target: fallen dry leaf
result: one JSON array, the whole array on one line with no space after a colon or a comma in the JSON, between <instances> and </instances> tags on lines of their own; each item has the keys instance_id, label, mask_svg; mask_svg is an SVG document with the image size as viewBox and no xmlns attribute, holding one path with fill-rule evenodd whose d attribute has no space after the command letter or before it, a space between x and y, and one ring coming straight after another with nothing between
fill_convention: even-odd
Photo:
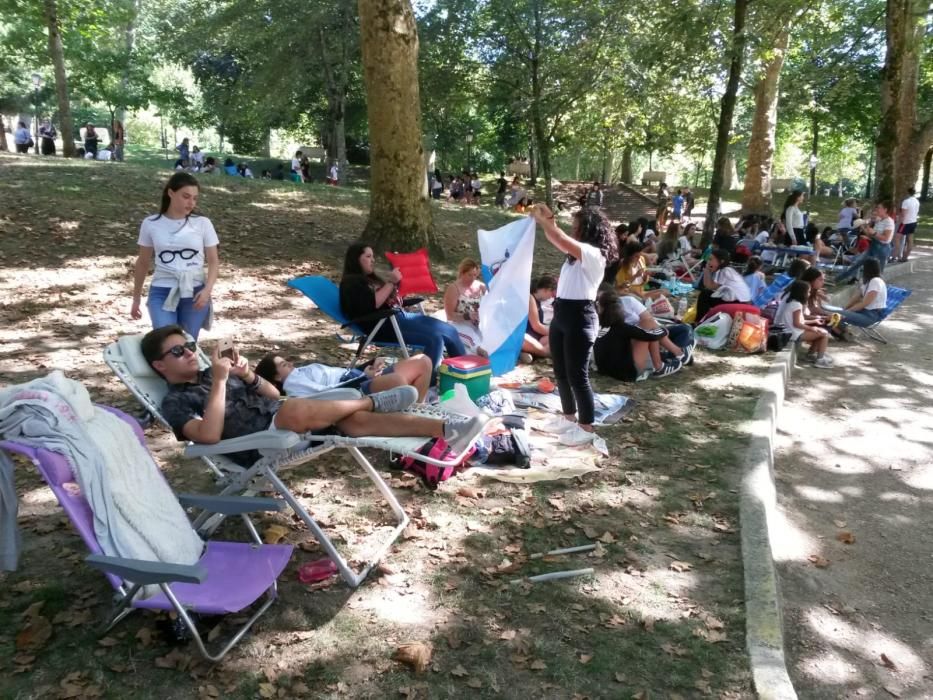
<instances>
[{"instance_id":1,"label":"fallen dry leaf","mask_svg":"<svg viewBox=\"0 0 933 700\"><path fill-rule=\"evenodd\" d=\"M813 554L808 557L808 561L818 568L826 568L830 565L830 561L821 556Z\"/></svg>"},{"instance_id":2,"label":"fallen dry leaf","mask_svg":"<svg viewBox=\"0 0 933 700\"><path fill-rule=\"evenodd\" d=\"M15 645L17 650L28 651L35 651L41 648L50 638L52 634L52 627L50 622L44 617L37 615L16 635Z\"/></svg>"},{"instance_id":3,"label":"fallen dry leaf","mask_svg":"<svg viewBox=\"0 0 933 700\"><path fill-rule=\"evenodd\" d=\"M457 490L457 495L467 499L479 499L483 497L483 492L467 486L462 486Z\"/></svg>"},{"instance_id":4,"label":"fallen dry leaf","mask_svg":"<svg viewBox=\"0 0 933 700\"><path fill-rule=\"evenodd\" d=\"M590 654L581 654L579 657L579 661L582 665L586 665L587 664L592 660L593 656Z\"/></svg>"},{"instance_id":5,"label":"fallen dry leaf","mask_svg":"<svg viewBox=\"0 0 933 700\"><path fill-rule=\"evenodd\" d=\"M845 544L854 544L856 539L853 533L849 531L843 531L836 534L836 539Z\"/></svg>"},{"instance_id":6,"label":"fallen dry leaf","mask_svg":"<svg viewBox=\"0 0 933 700\"><path fill-rule=\"evenodd\" d=\"M694 568L690 563L679 561L672 561L669 566L672 571L679 572L686 572L690 571Z\"/></svg>"},{"instance_id":7,"label":"fallen dry leaf","mask_svg":"<svg viewBox=\"0 0 933 700\"><path fill-rule=\"evenodd\" d=\"M427 668L430 663L433 651L433 647L430 643L418 642L413 642L400 645L393 655L393 659L413 668L416 673L421 673Z\"/></svg>"},{"instance_id":8,"label":"fallen dry leaf","mask_svg":"<svg viewBox=\"0 0 933 700\"><path fill-rule=\"evenodd\" d=\"M265 699L274 698L276 694L276 688L273 684L265 682L267 683L259 683L259 696Z\"/></svg>"},{"instance_id":9,"label":"fallen dry leaf","mask_svg":"<svg viewBox=\"0 0 933 700\"><path fill-rule=\"evenodd\" d=\"M834 520L834 524L836 527L841 529L846 527L847 524L845 520Z\"/></svg>"},{"instance_id":10,"label":"fallen dry leaf","mask_svg":"<svg viewBox=\"0 0 933 700\"><path fill-rule=\"evenodd\" d=\"M606 544L610 544L616 542L617 540L610 532L606 531L598 538L599 542L605 543Z\"/></svg>"},{"instance_id":11,"label":"fallen dry leaf","mask_svg":"<svg viewBox=\"0 0 933 700\"><path fill-rule=\"evenodd\" d=\"M499 636L499 639L507 641L512 640L516 637L517 631L513 629L503 631Z\"/></svg>"},{"instance_id":12,"label":"fallen dry leaf","mask_svg":"<svg viewBox=\"0 0 933 700\"><path fill-rule=\"evenodd\" d=\"M880 657L881 659L882 665L889 669L893 671L898 671L897 667L891 659L885 654L881 653Z\"/></svg>"},{"instance_id":13,"label":"fallen dry leaf","mask_svg":"<svg viewBox=\"0 0 933 700\"><path fill-rule=\"evenodd\" d=\"M464 677L469 675L469 673L462 665L458 664L457 666L450 671L450 674L456 677Z\"/></svg>"},{"instance_id":14,"label":"fallen dry leaf","mask_svg":"<svg viewBox=\"0 0 933 700\"><path fill-rule=\"evenodd\" d=\"M547 666L544 661L538 659L534 659L536 660L532 661L529 667L532 670L546 670Z\"/></svg>"},{"instance_id":15,"label":"fallen dry leaf","mask_svg":"<svg viewBox=\"0 0 933 700\"><path fill-rule=\"evenodd\" d=\"M482 688L482 682L478 677L473 677L467 680L466 685L472 688L477 689Z\"/></svg>"}]
</instances>

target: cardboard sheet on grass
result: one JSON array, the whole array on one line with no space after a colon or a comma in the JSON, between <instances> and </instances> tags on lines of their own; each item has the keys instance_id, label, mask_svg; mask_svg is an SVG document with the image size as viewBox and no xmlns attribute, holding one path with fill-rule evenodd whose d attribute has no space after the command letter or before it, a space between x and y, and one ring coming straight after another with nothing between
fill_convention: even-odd
<instances>
[{"instance_id":1,"label":"cardboard sheet on grass","mask_svg":"<svg viewBox=\"0 0 933 700\"><path fill-rule=\"evenodd\" d=\"M545 394L538 392L513 392L512 396L516 406L533 407L529 412L530 439L532 451L530 468L477 466L470 469L469 473L509 483L530 483L574 478L600 469L599 463L608 453L604 441L599 437L599 445L588 445L577 447L568 447L560 444L557 435L541 432L535 428L550 419L554 413L560 413L559 399L556 394ZM616 423L633 409L635 403L626 397L612 394L596 394L596 425L610 425Z\"/></svg>"}]
</instances>

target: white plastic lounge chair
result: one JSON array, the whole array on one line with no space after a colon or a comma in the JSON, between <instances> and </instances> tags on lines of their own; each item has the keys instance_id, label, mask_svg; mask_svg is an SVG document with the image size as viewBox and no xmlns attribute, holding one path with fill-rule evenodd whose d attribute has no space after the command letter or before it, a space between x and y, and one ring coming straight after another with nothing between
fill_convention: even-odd
<instances>
[{"instance_id":1,"label":"white plastic lounge chair","mask_svg":"<svg viewBox=\"0 0 933 700\"><path fill-rule=\"evenodd\" d=\"M352 587L358 587L409 524L409 518L388 485L360 450L365 447L383 450L393 455L410 456L439 467L450 467L460 463L467 451L443 461L417 453L427 440L422 437L385 438L381 437L352 438L339 435L299 435L289 431L269 430L208 445L188 443L184 455L203 459L218 477L223 487L221 495L251 495L272 489L287 503L308 527L334 563L345 582ZM279 476L279 470L297 466L337 448L345 449L373 483L395 515L398 523L362 564L358 572L352 569L320 526L295 497ZM122 337L104 350L105 361L148 411L168 428L168 423L161 414L160 407L167 390L164 380L155 373L144 359L140 347L141 335ZM257 449L263 456L249 468L241 466L223 455ZM407 413L442 419L450 415L438 408L419 406L409 409ZM194 522L200 532L209 532L218 526L221 518L207 514ZM315 395L315 399L347 398L350 391L355 398L361 395L355 390L344 388L338 396L331 391ZM202 366L208 366L207 358L202 352L200 356Z\"/></svg>"}]
</instances>

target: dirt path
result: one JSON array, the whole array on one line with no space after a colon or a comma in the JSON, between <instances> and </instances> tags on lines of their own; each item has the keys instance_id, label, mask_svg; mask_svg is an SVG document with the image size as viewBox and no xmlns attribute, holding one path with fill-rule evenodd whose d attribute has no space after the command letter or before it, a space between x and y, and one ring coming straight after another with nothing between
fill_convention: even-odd
<instances>
[{"instance_id":1,"label":"dirt path","mask_svg":"<svg viewBox=\"0 0 933 700\"><path fill-rule=\"evenodd\" d=\"M773 536L784 596L789 671L801 698L898 697L933 697L933 589L930 584L933 555L930 533L933 520L933 314L929 310L933 292L933 281L926 271L895 282L915 291L902 310L883 327L891 345L849 345L832 352L838 368L828 371L800 367L796 370L779 424L777 467L779 509L785 520Z\"/></svg>"}]
</instances>

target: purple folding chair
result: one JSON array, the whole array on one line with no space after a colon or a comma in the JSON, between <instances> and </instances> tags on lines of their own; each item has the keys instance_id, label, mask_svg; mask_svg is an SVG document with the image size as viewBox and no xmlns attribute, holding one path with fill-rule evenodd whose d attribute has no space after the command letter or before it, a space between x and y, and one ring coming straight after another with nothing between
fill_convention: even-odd
<instances>
[{"instance_id":1,"label":"purple folding chair","mask_svg":"<svg viewBox=\"0 0 933 700\"><path fill-rule=\"evenodd\" d=\"M0 449L22 455L34 463L92 553L86 560L90 565L103 571L116 591L116 606L102 634L107 632L135 608L176 612L188 629L204 657L214 662L221 660L271 605L277 596L277 580L292 556L292 545L264 545L247 513L281 509L281 503L275 499L219 496L177 495L182 507L193 507L229 516L240 515L255 543L207 542L200 560L192 566L104 556L94 533L93 514L84 496L77 490L70 463L62 454L9 440L0 442ZM256 603L265 594L266 601L216 654L209 653L190 614L219 615L239 612ZM135 420L115 409L104 407L127 422L145 447L143 434ZM161 592L144 599L135 599L143 585L157 585Z\"/></svg>"}]
</instances>

